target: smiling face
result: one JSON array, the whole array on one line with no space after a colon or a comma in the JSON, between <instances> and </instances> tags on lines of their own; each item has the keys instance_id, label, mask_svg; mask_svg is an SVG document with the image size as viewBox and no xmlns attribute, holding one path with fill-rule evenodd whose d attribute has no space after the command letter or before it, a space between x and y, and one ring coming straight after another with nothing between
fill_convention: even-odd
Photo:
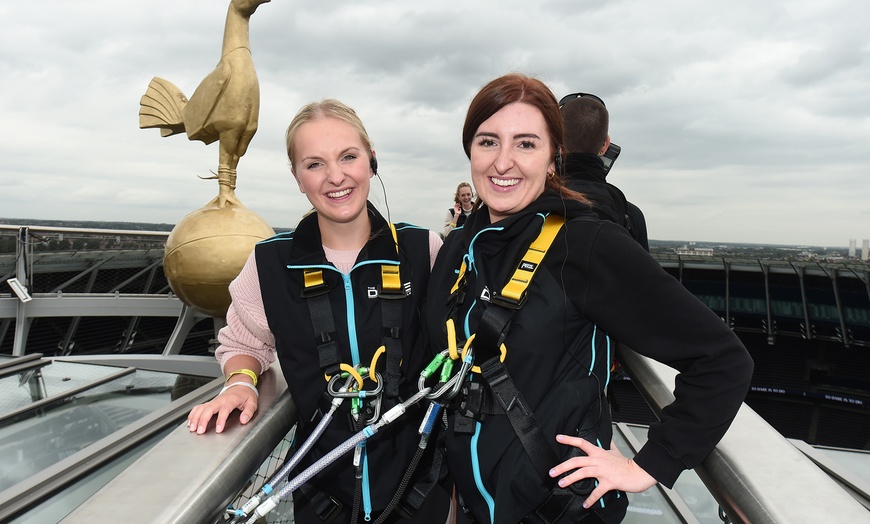
<instances>
[{"instance_id":1,"label":"smiling face","mask_svg":"<svg viewBox=\"0 0 870 524\"><path fill-rule=\"evenodd\" d=\"M370 186L371 170L368 150L356 129L350 125L335 118L326 117L308 121L300 125L293 136L293 174L301 190L318 212L318 219L322 225L325 221L336 224L368 224L366 205Z\"/></svg>"},{"instance_id":2,"label":"smiling face","mask_svg":"<svg viewBox=\"0 0 870 524\"><path fill-rule=\"evenodd\" d=\"M543 193L548 172L554 172L554 150L543 115L535 106L521 102L517 102L505 106L482 123L474 134L470 149L472 179L479 198L487 205L492 224L522 210Z\"/></svg>"},{"instance_id":3,"label":"smiling face","mask_svg":"<svg viewBox=\"0 0 870 524\"><path fill-rule=\"evenodd\" d=\"M472 199L472 189L469 185L464 185L459 188L458 193L458 198L461 205L463 209L468 209L471 207Z\"/></svg>"}]
</instances>

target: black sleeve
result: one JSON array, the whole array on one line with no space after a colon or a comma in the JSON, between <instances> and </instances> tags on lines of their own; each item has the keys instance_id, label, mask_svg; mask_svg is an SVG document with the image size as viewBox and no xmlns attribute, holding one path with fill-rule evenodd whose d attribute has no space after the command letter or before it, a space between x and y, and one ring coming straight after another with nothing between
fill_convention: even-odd
<instances>
[{"instance_id":1,"label":"black sleeve","mask_svg":"<svg viewBox=\"0 0 870 524\"><path fill-rule=\"evenodd\" d=\"M664 409L660 421L650 426L647 443L637 454L634 461L663 484L670 488L683 469L694 467L709 454L727 430L747 393L754 365L743 344L724 322L663 269L622 227L605 222L571 221L568 232L573 255L569 259L577 258L577 272L565 272L579 280L566 287L577 291L572 298L584 314L618 340L640 353L677 369L675 401Z\"/></svg>"},{"instance_id":2,"label":"black sleeve","mask_svg":"<svg viewBox=\"0 0 870 524\"><path fill-rule=\"evenodd\" d=\"M630 202L627 202L627 213L631 223L632 235L638 243L639 242L643 246L646 251L650 251L649 246L646 222L643 213L637 206Z\"/></svg>"}]
</instances>

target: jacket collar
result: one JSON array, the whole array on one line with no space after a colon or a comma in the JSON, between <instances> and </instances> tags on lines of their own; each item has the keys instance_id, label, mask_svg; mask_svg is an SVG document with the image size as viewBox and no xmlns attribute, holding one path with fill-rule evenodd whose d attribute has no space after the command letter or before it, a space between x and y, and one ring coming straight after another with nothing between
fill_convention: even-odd
<instances>
[{"instance_id":1,"label":"jacket collar","mask_svg":"<svg viewBox=\"0 0 870 524\"><path fill-rule=\"evenodd\" d=\"M570 153L566 156L564 169L566 179L589 180L600 182L606 182L606 175L603 162L599 156L589 153Z\"/></svg>"},{"instance_id":2,"label":"jacket collar","mask_svg":"<svg viewBox=\"0 0 870 524\"><path fill-rule=\"evenodd\" d=\"M584 216L593 218L596 216L588 204L573 199L563 198L557 191L547 188L539 197L520 212L505 218L491 225L487 206L483 202L478 209L469 216L462 230L462 237L467 245L479 231L489 226L498 227L506 231L514 228L515 224L528 221L530 217L540 214L545 215L552 213L563 216L568 220Z\"/></svg>"},{"instance_id":3,"label":"jacket collar","mask_svg":"<svg viewBox=\"0 0 870 524\"><path fill-rule=\"evenodd\" d=\"M329 264L325 256L322 245L322 240L316 212L312 212L302 219L294 231L293 242L288 262L289 265L318 265ZM359 254L358 260L375 259L394 260L398 259L395 243L386 221L383 217L371 203L367 202L368 215L371 222L371 237Z\"/></svg>"}]
</instances>

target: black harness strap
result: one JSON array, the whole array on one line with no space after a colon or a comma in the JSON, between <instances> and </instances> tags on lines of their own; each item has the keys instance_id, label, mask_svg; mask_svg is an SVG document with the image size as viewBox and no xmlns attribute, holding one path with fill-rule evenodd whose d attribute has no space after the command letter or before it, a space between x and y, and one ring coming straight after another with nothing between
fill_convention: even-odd
<instances>
[{"instance_id":1,"label":"black harness strap","mask_svg":"<svg viewBox=\"0 0 870 524\"><path fill-rule=\"evenodd\" d=\"M304 277L305 286L302 292L302 298L305 298L308 305L316 341L320 368L328 375L334 375L339 371L340 355L336 339L335 326L331 306L329 302L329 289L324 280L322 270L304 270Z\"/></svg>"},{"instance_id":2,"label":"black harness strap","mask_svg":"<svg viewBox=\"0 0 870 524\"><path fill-rule=\"evenodd\" d=\"M384 391L384 396L394 402L388 402L385 407L389 409L399 399L399 384L401 380L401 373L400 366L402 358L401 330L402 322L402 300L407 296L404 291L401 280L400 269L398 265L389 265L383 264L381 268L381 288L378 295L381 300L382 312L383 340L386 353L386 365ZM388 223L395 244L397 257L399 254L399 248L397 232L393 223Z\"/></svg>"},{"instance_id":3,"label":"black harness strap","mask_svg":"<svg viewBox=\"0 0 870 524\"><path fill-rule=\"evenodd\" d=\"M545 524L574 523L581 522L585 524L604 524L605 522L598 514L582 507L583 497L578 497L569 490L561 488L556 488L544 504L521 520L521 524Z\"/></svg>"},{"instance_id":4,"label":"black harness strap","mask_svg":"<svg viewBox=\"0 0 870 524\"><path fill-rule=\"evenodd\" d=\"M499 361L498 357L493 357L481 364L482 375L492 390L494 398L504 411L522 445L529 456L537 472L546 485L550 485L556 481L549 476L549 470L558 463L558 458L548 444L532 410L528 406L522 394L516 387L503 363Z\"/></svg>"}]
</instances>

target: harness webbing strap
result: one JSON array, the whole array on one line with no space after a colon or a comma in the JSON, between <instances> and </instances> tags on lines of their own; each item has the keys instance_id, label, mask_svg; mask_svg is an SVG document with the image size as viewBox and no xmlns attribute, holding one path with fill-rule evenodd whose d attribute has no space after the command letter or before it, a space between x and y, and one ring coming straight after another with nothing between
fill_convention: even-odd
<instances>
[{"instance_id":1,"label":"harness webbing strap","mask_svg":"<svg viewBox=\"0 0 870 524\"><path fill-rule=\"evenodd\" d=\"M383 331L383 340L386 351L386 367L384 379L384 393L388 399L398 399L399 393L399 384L401 380L401 373L400 366L402 358L401 331L402 309L400 300L381 300Z\"/></svg>"},{"instance_id":2,"label":"harness webbing strap","mask_svg":"<svg viewBox=\"0 0 870 524\"><path fill-rule=\"evenodd\" d=\"M540 233L532 243L523 257L514 273L499 295L504 299L509 299L519 307L524 302L528 286L545 255L564 223L564 217L552 214L547 217Z\"/></svg>"},{"instance_id":3,"label":"harness webbing strap","mask_svg":"<svg viewBox=\"0 0 870 524\"><path fill-rule=\"evenodd\" d=\"M543 484L552 488L556 481L549 476L549 470L560 461L545 437L542 430L521 391L517 388L506 367L499 359L499 350L507 335L512 317L525 304L529 284L565 221L563 217L551 214L547 216L539 234L531 244L501 293L494 293L482 316L476 331L474 344L475 358L485 360L480 366L482 376L492 392L495 402L502 408ZM460 279L465 272L460 268ZM454 290L461 286L458 280Z\"/></svg>"},{"instance_id":4,"label":"harness webbing strap","mask_svg":"<svg viewBox=\"0 0 870 524\"><path fill-rule=\"evenodd\" d=\"M381 264L381 288L379 292L382 310L383 342L386 352L386 363L384 391L385 397L394 401L399 398L399 384L401 380L401 373L400 366L402 359L401 329L402 323L402 300L406 296L402 287L399 265L393 265ZM396 247L396 254L399 255L398 235L394 224L390 223L388 225ZM384 407L388 409L393 406L393 402L388 402Z\"/></svg>"},{"instance_id":5,"label":"harness webbing strap","mask_svg":"<svg viewBox=\"0 0 870 524\"><path fill-rule=\"evenodd\" d=\"M328 375L333 375L339 371L340 359L339 349L335 337L335 327L328 292L328 287L325 283L322 270L304 270L304 284L303 295L308 305L316 341L320 368Z\"/></svg>"},{"instance_id":6,"label":"harness webbing strap","mask_svg":"<svg viewBox=\"0 0 870 524\"><path fill-rule=\"evenodd\" d=\"M467 268L465 261L463 261L458 272L457 279L450 291L450 295L452 295L458 291L462 286Z\"/></svg>"},{"instance_id":7,"label":"harness webbing strap","mask_svg":"<svg viewBox=\"0 0 870 524\"><path fill-rule=\"evenodd\" d=\"M482 316L476 333L475 354L486 359L499 354L499 350L507 334L508 326L513 315L525 302L529 284L545 255L564 223L564 218L557 215L548 215L540 232L522 258L513 274L500 293L494 293Z\"/></svg>"},{"instance_id":8,"label":"harness webbing strap","mask_svg":"<svg viewBox=\"0 0 870 524\"><path fill-rule=\"evenodd\" d=\"M543 504L533 512L522 519L520 524L542 524L573 523L581 522L585 524L604 524L605 522L599 515L592 511L583 508L582 503L585 498L576 496L567 489L557 488Z\"/></svg>"},{"instance_id":9,"label":"harness webbing strap","mask_svg":"<svg viewBox=\"0 0 870 524\"><path fill-rule=\"evenodd\" d=\"M548 444L538 423L533 412L526 402L522 394L515 385L503 363L496 358L491 358L480 365L484 378L492 390L496 402L501 406L542 481L547 485L552 486L556 481L549 476L549 470L560 461Z\"/></svg>"}]
</instances>

